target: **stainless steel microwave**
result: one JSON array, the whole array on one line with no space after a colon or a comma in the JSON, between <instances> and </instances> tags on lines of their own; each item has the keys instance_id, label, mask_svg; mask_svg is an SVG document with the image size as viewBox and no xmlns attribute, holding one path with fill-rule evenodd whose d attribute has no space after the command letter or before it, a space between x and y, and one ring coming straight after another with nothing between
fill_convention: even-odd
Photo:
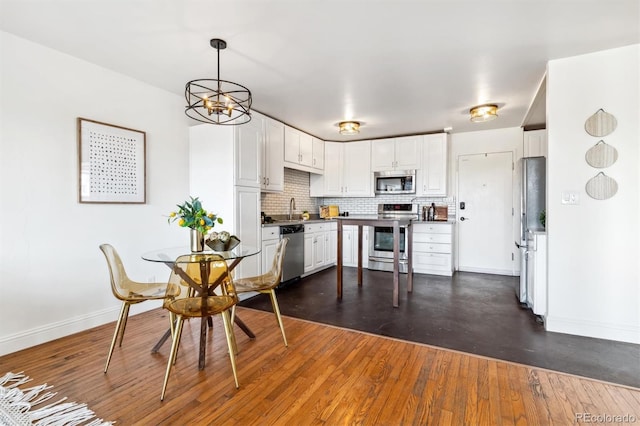
<instances>
[{"instance_id":1,"label":"stainless steel microwave","mask_svg":"<svg viewBox=\"0 0 640 426\"><path fill-rule=\"evenodd\" d=\"M416 193L416 170L404 170L402 171L382 171L374 173L374 182L375 194L412 194Z\"/></svg>"}]
</instances>

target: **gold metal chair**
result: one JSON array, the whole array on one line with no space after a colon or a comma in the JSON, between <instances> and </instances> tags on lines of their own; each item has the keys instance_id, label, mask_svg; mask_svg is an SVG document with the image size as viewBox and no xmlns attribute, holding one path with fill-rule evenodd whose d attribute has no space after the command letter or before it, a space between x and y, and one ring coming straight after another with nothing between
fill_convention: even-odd
<instances>
[{"instance_id":1,"label":"gold metal chair","mask_svg":"<svg viewBox=\"0 0 640 426\"><path fill-rule=\"evenodd\" d=\"M168 286L166 282L160 283L142 283L131 280L127 275L120 257L114 247L109 244L103 244L99 246L105 257L107 262L110 274L111 288L113 293L116 298L122 301L122 305L110 347L104 370L104 374L107 372L116 342L119 337L119 345L121 347L127 322L130 306L139 303L149 300L160 300L177 296L180 292L179 286L173 285Z\"/></svg>"},{"instance_id":2,"label":"gold metal chair","mask_svg":"<svg viewBox=\"0 0 640 426\"><path fill-rule=\"evenodd\" d=\"M179 256L174 263L169 281L169 286L174 285L189 286L188 290L182 291L179 297L165 300L164 307L175 315L175 325L170 356L168 360L161 396L161 402L165 395L169 376L176 357L180 342L183 327L184 319L195 318L206 318L221 314L223 321L236 388L239 388L235 359L235 339L231 320L230 311L238 302L237 294L226 262L222 255L203 253ZM201 328L201 333L206 331L206 327ZM202 345L200 351L205 350Z\"/></svg>"},{"instance_id":3,"label":"gold metal chair","mask_svg":"<svg viewBox=\"0 0 640 426\"><path fill-rule=\"evenodd\" d=\"M277 244L271 268L268 272L259 276L239 279L234 280L235 286L238 293L256 292L269 294L272 302L273 310L282 334L285 346L288 346L284 328L275 292L275 288L280 284L282 276L282 267L288 241L288 238L282 238ZM235 305L232 312L232 322L235 315Z\"/></svg>"}]
</instances>

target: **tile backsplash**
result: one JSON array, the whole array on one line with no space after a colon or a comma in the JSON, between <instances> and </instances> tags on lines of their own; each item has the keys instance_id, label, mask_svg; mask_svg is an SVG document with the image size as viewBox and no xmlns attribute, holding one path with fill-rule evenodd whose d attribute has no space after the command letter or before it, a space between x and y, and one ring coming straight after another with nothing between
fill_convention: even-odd
<instances>
[{"instance_id":1,"label":"tile backsplash","mask_svg":"<svg viewBox=\"0 0 640 426\"><path fill-rule=\"evenodd\" d=\"M294 213L299 215L305 210L312 214L318 213L320 199L309 197L310 174L307 172L286 168L284 170L284 193L261 193L261 209L267 216L285 214L289 212L290 199L295 198L296 207Z\"/></svg>"},{"instance_id":2,"label":"tile backsplash","mask_svg":"<svg viewBox=\"0 0 640 426\"><path fill-rule=\"evenodd\" d=\"M391 203L405 203L418 204L420 207L434 203L438 206L446 205L448 208L448 214L450 217L456 214L456 206L455 197L417 197L414 195L379 195L375 197L365 198L321 198L319 205L336 204L340 207L340 212L349 212L349 214L377 214L378 204Z\"/></svg>"},{"instance_id":3,"label":"tile backsplash","mask_svg":"<svg viewBox=\"0 0 640 426\"><path fill-rule=\"evenodd\" d=\"M290 199L295 197L296 208L294 213L299 215L304 209L313 214L318 214L320 205L337 204L342 212L348 212L352 214L376 214L378 204L387 203L414 203L422 206L434 203L438 206L447 205L449 217L456 215L456 206L455 197L418 197L411 195L379 195L375 197L359 198L341 198L323 197L317 198L309 196L309 173L292 169L284 168L284 193L261 193L261 209L267 215L275 215L288 214Z\"/></svg>"}]
</instances>

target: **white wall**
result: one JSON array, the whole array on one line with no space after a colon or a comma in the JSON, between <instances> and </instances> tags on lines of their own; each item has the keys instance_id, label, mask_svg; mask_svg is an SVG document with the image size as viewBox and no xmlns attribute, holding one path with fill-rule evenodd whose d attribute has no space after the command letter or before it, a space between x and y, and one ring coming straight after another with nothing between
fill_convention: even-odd
<instances>
[{"instance_id":1,"label":"white wall","mask_svg":"<svg viewBox=\"0 0 640 426\"><path fill-rule=\"evenodd\" d=\"M548 263L548 330L616 340L640 343L640 211L639 207L640 193L640 44L596 53L551 61L548 65L547 94L548 161L547 203ZM619 183L618 193L610 199L602 201L592 199L585 192L585 183L600 171L585 163L585 152L601 139L615 147L620 155L617 162L603 171ZM619 126L611 135L601 138L592 137L583 130L586 119L601 108L615 115ZM576 191L579 195L579 205L561 205L562 191Z\"/></svg>"},{"instance_id":2,"label":"white wall","mask_svg":"<svg viewBox=\"0 0 640 426\"><path fill-rule=\"evenodd\" d=\"M167 225L165 216L188 195L188 128L181 97L0 31L1 55L0 70L0 355L115 320L120 305L110 292L108 272L99 244L109 241L120 253L132 279L146 281L153 277L163 281L169 275L166 266L142 261L140 254L155 248L185 244L189 236L176 225ZM126 204L78 204L77 116L146 131L147 203L142 205ZM140 305L136 312L158 306L148 302Z\"/></svg>"}]
</instances>

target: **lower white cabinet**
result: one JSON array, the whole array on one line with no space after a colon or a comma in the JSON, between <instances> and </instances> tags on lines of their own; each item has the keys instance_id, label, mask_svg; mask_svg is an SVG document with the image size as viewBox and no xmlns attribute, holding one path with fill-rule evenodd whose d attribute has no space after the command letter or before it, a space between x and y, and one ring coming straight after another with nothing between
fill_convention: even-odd
<instances>
[{"instance_id":1,"label":"lower white cabinet","mask_svg":"<svg viewBox=\"0 0 640 426\"><path fill-rule=\"evenodd\" d=\"M337 224L334 222L327 222L323 223L313 223L305 224L304 239L304 273L308 274L327 267L332 266L336 263L337 231Z\"/></svg>"},{"instance_id":2,"label":"lower white cabinet","mask_svg":"<svg viewBox=\"0 0 640 426\"><path fill-rule=\"evenodd\" d=\"M440 275L453 276L453 244L454 224L450 223L427 222L413 224L413 272Z\"/></svg>"},{"instance_id":3,"label":"lower white cabinet","mask_svg":"<svg viewBox=\"0 0 640 426\"><path fill-rule=\"evenodd\" d=\"M358 226L346 225L343 228L343 250L342 257L344 266L357 267L358 265ZM369 226L363 226L363 249L362 258L363 268L368 268L369 237Z\"/></svg>"},{"instance_id":4,"label":"lower white cabinet","mask_svg":"<svg viewBox=\"0 0 640 426\"><path fill-rule=\"evenodd\" d=\"M546 232L535 232L528 241L529 247L527 254L528 258L527 277L527 291L528 301L534 314L546 317L547 311L547 306L546 302L547 296L547 281L546 277L547 273L546 248Z\"/></svg>"},{"instance_id":5,"label":"lower white cabinet","mask_svg":"<svg viewBox=\"0 0 640 426\"><path fill-rule=\"evenodd\" d=\"M262 227L262 240L261 263L261 273L263 274L267 272L271 269L277 245L280 240L279 230L279 226Z\"/></svg>"},{"instance_id":6,"label":"lower white cabinet","mask_svg":"<svg viewBox=\"0 0 640 426\"><path fill-rule=\"evenodd\" d=\"M235 186L235 231L235 235L247 246L256 248L261 247L261 228L259 212L260 212L260 188ZM260 274L261 266L261 259L257 256L250 256L242 260L234 270L234 276L240 278L256 276Z\"/></svg>"}]
</instances>

